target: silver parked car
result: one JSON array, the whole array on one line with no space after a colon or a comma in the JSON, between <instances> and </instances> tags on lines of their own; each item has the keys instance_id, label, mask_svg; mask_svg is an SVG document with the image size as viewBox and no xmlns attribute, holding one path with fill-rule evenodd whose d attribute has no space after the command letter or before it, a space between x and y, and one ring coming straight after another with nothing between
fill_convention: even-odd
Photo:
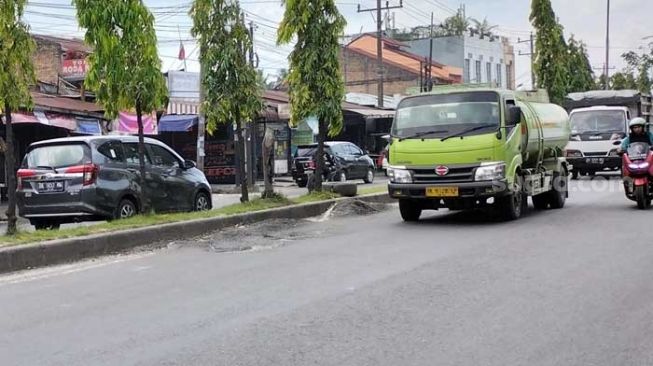
<instances>
[{"instance_id":1,"label":"silver parked car","mask_svg":"<svg viewBox=\"0 0 653 366\"><path fill-rule=\"evenodd\" d=\"M138 154L138 138L134 136L95 136L63 138L37 142L30 145L18 173L17 199L20 216L28 219L38 229L53 229L70 222L127 218L140 212L142 205L139 199L141 188L140 170ZM165 144L153 139L145 138L146 181L150 204L156 212L206 210L212 207L210 186L203 172L196 168L194 162L183 159Z\"/></svg>"}]
</instances>

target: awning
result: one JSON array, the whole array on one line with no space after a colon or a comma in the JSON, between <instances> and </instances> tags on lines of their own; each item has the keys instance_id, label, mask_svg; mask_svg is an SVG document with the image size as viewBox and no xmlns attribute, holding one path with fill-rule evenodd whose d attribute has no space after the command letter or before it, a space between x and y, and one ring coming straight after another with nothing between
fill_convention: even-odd
<instances>
[{"instance_id":1,"label":"awning","mask_svg":"<svg viewBox=\"0 0 653 366\"><path fill-rule=\"evenodd\" d=\"M66 114L44 112L40 111L26 112L12 112L12 124L25 124L29 123L40 124L62 128L73 131L77 128L77 124L75 118ZM1 120L5 123L5 117Z\"/></svg>"},{"instance_id":2,"label":"awning","mask_svg":"<svg viewBox=\"0 0 653 366\"><path fill-rule=\"evenodd\" d=\"M45 112L44 115L47 120L49 125L53 126L67 129L71 131L77 129L77 124L76 120L73 116L56 113ZM38 118L39 116L39 112L34 112Z\"/></svg>"},{"instance_id":3,"label":"awning","mask_svg":"<svg viewBox=\"0 0 653 366\"><path fill-rule=\"evenodd\" d=\"M182 132L189 131L194 126L198 124L199 120L197 115L164 115L159 121L159 127L158 125L159 132Z\"/></svg>"},{"instance_id":4,"label":"awning","mask_svg":"<svg viewBox=\"0 0 653 366\"><path fill-rule=\"evenodd\" d=\"M113 126L113 130L121 133L132 134L137 134L138 130L137 115L124 112L120 112L118 118L114 121ZM142 118L143 128L144 134L150 135L154 135L158 134L156 122L156 115L154 112L150 115L143 115Z\"/></svg>"},{"instance_id":5,"label":"awning","mask_svg":"<svg viewBox=\"0 0 653 366\"><path fill-rule=\"evenodd\" d=\"M367 118L375 119L376 118L393 118L395 114L394 110L369 109L345 109L347 111L359 114Z\"/></svg>"},{"instance_id":6,"label":"awning","mask_svg":"<svg viewBox=\"0 0 653 366\"><path fill-rule=\"evenodd\" d=\"M100 121L96 119L89 119L77 118L77 127L75 132L80 134L95 135L102 135L101 125L100 127Z\"/></svg>"}]
</instances>

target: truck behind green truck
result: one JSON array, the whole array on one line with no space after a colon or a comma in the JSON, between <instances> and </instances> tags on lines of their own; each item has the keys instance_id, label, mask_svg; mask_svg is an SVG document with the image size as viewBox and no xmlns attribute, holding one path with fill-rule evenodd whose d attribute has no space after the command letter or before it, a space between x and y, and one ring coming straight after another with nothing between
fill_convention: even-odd
<instances>
[{"instance_id":1,"label":"truck behind green truck","mask_svg":"<svg viewBox=\"0 0 653 366\"><path fill-rule=\"evenodd\" d=\"M569 169L564 152L570 136L569 118L567 112L559 106L550 103L546 91L522 92L489 88L447 87L427 93L406 97L398 104L390 138L388 175L390 180L388 187L390 196L399 200L400 214L405 221L418 221L423 210L446 208L453 210L463 210L492 205L509 221L519 218L527 206L527 198L531 197L535 207L539 209L563 207L568 196L567 183Z\"/></svg>"}]
</instances>

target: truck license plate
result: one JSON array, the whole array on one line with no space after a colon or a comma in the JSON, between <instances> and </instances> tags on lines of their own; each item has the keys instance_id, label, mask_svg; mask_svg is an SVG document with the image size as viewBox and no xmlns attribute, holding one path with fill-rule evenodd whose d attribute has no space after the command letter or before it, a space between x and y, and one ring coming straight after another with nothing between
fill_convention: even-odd
<instances>
[{"instance_id":1,"label":"truck license plate","mask_svg":"<svg viewBox=\"0 0 653 366\"><path fill-rule=\"evenodd\" d=\"M592 164L603 164L604 162L604 158L588 158L586 161L587 163Z\"/></svg>"},{"instance_id":2,"label":"truck license plate","mask_svg":"<svg viewBox=\"0 0 653 366\"><path fill-rule=\"evenodd\" d=\"M458 187L427 187L426 190L426 196L429 197L455 197L459 196Z\"/></svg>"}]
</instances>

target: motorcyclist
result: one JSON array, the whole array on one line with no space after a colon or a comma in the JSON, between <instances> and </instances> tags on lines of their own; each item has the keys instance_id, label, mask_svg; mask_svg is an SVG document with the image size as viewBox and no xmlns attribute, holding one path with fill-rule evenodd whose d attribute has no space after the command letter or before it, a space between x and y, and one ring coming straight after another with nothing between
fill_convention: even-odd
<instances>
[{"instance_id":1,"label":"motorcyclist","mask_svg":"<svg viewBox=\"0 0 653 366\"><path fill-rule=\"evenodd\" d=\"M645 128L647 123L645 119L640 117L637 117L632 119L629 123L630 135L624 138L619 148L619 152L623 152L627 150L631 143L640 142L644 142L653 145L653 133L645 131Z\"/></svg>"}]
</instances>

